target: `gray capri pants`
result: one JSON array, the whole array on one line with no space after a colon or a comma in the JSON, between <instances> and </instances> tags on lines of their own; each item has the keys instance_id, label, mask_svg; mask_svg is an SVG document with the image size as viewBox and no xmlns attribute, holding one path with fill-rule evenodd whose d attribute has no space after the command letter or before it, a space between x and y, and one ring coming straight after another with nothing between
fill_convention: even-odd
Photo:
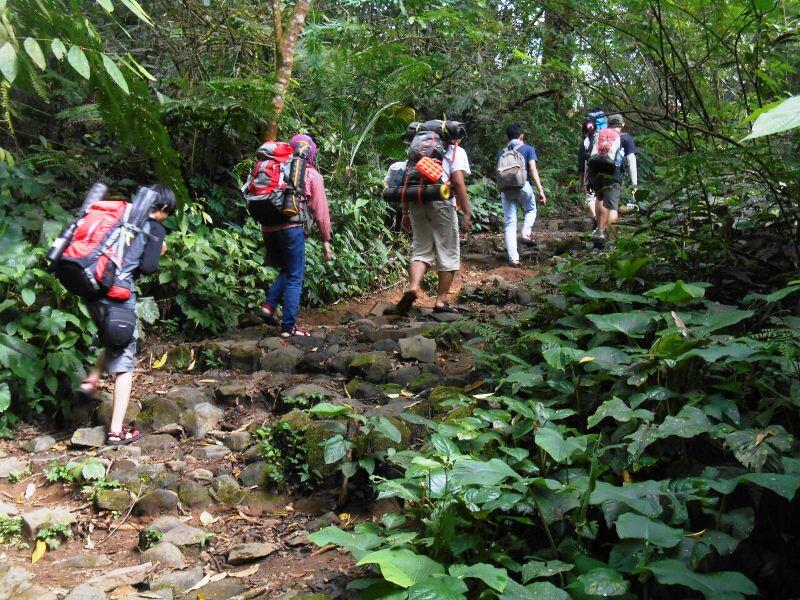
<instances>
[{"instance_id":1,"label":"gray capri pants","mask_svg":"<svg viewBox=\"0 0 800 600\"><path fill-rule=\"evenodd\" d=\"M136 364L136 356L138 344L138 324L136 325L132 340L123 348L105 347L105 371L110 374L127 373L134 371ZM86 304L95 325L100 329L106 313L106 307L113 304L117 306L121 304L135 312L136 304L136 295L132 294L128 300L121 302L105 298Z\"/></svg>"}]
</instances>

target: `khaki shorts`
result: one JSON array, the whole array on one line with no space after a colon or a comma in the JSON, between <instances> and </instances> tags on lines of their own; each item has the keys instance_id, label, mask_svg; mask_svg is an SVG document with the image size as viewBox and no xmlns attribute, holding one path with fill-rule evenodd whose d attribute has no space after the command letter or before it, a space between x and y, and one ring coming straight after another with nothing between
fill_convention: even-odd
<instances>
[{"instance_id":1,"label":"khaki shorts","mask_svg":"<svg viewBox=\"0 0 800 600\"><path fill-rule=\"evenodd\" d=\"M412 229L412 261L421 261L434 268L437 272L456 271L460 270L460 243L457 214L455 206L449 201L426 201L420 204L412 200L409 204L409 210Z\"/></svg>"}]
</instances>

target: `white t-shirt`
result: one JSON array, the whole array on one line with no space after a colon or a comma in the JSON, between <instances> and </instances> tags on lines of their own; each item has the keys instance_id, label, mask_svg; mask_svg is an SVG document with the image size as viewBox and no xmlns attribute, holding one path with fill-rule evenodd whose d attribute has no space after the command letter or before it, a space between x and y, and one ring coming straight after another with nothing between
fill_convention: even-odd
<instances>
[{"instance_id":1,"label":"white t-shirt","mask_svg":"<svg viewBox=\"0 0 800 600\"><path fill-rule=\"evenodd\" d=\"M455 171L463 171L466 176L471 173L468 156L463 147L453 144L451 144L446 150L444 159L442 160L442 164L444 175L444 181L450 184L451 173Z\"/></svg>"}]
</instances>

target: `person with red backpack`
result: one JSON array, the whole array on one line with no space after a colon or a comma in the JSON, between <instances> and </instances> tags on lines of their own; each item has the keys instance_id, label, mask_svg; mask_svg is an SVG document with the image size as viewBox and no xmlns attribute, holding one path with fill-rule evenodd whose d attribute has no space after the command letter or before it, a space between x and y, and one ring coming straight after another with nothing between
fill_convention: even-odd
<instances>
[{"instance_id":1,"label":"person with red backpack","mask_svg":"<svg viewBox=\"0 0 800 600\"><path fill-rule=\"evenodd\" d=\"M257 218L251 207L251 214L261 223L265 249L266 261L268 265L278 269L279 273L267 292L260 314L264 321L271 325L278 326L277 307L282 304L281 337L310 336L309 332L296 326L305 271L305 241L310 212L318 226L323 244L323 257L326 262L332 259L330 241L331 234L329 210L323 179L316 167L317 146L310 136L298 133L289 142L294 154L294 158L301 167L297 168L289 167L284 173L290 194L297 192L294 196L299 198L295 216L287 216L285 190L281 201L284 208L282 213L270 209Z\"/></svg>"},{"instance_id":2,"label":"person with red backpack","mask_svg":"<svg viewBox=\"0 0 800 600\"><path fill-rule=\"evenodd\" d=\"M636 156L636 144L631 136L621 132L625 124L622 115L615 114L608 117L608 126L596 134L591 153L586 163L588 188L596 194L597 227L591 234L592 239L602 244L609 239L608 229L617 221L624 172L628 170L634 194L638 186L638 176Z\"/></svg>"},{"instance_id":3,"label":"person with red backpack","mask_svg":"<svg viewBox=\"0 0 800 600\"><path fill-rule=\"evenodd\" d=\"M124 425L123 421L130 401L138 342L135 279L138 274L153 274L158 268L160 258L166 250L164 221L175 211L176 199L171 189L160 184L141 189L133 205L122 200L99 199L81 212L63 252L54 253L53 269L63 285L84 299L91 317L98 329L98 340L103 349L94 366L74 393L77 398L87 400L94 398L101 375L105 371L114 377L113 408L106 439L108 445L129 444L143 436L138 429Z\"/></svg>"}]
</instances>

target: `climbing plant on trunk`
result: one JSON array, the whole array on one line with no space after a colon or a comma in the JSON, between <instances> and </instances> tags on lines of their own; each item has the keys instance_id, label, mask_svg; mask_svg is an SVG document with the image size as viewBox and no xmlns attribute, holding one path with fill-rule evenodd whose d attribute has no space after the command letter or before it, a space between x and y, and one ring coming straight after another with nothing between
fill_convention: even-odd
<instances>
[{"instance_id":1,"label":"climbing plant on trunk","mask_svg":"<svg viewBox=\"0 0 800 600\"><path fill-rule=\"evenodd\" d=\"M283 8L280 0L272 0L273 10L275 49L275 77L277 92L273 101L273 114L266 133L266 139L276 140L278 131L278 123L284 108L285 97L291 76L297 42L311 4L310 0L296 0L289 22L284 24Z\"/></svg>"}]
</instances>

